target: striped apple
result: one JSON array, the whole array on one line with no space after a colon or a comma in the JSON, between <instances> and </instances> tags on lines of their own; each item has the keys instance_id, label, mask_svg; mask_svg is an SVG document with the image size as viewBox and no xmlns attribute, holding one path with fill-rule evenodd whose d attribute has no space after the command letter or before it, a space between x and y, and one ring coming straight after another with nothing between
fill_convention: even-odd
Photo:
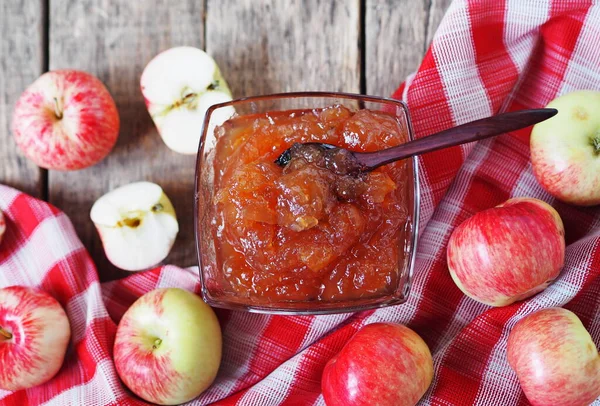
<instances>
[{"instance_id":1,"label":"striped apple","mask_svg":"<svg viewBox=\"0 0 600 406\"><path fill-rule=\"evenodd\" d=\"M571 311L561 308L548 308L536 312L520 320L510 332L507 345L507 356L509 364L516 373L524 393L532 405L575 406L587 406L600 396L600 355L590 335L578 317Z\"/></svg>"},{"instance_id":2,"label":"striped apple","mask_svg":"<svg viewBox=\"0 0 600 406\"><path fill-rule=\"evenodd\" d=\"M428 346L417 333L403 325L391 323L373 323L364 327L353 336L337 355L332 358L326 365L323 371L321 386L326 406L345 406L349 405L360 406L376 405L385 406L414 406L427 390L433 380L433 360Z\"/></svg>"},{"instance_id":3,"label":"striped apple","mask_svg":"<svg viewBox=\"0 0 600 406\"><path fill-rule=\"evenodd\" d=\"M46 382L56 375L62 365L70 338L70 325L66 313L58 302L46 292L26 287L14 286L0 289L0 389L14 391L30 388Z\"/></svg>"},{"instance_id":4,"label":"striped apple","mask_svg":"<svg viewBox=\"0 0 600 406\"><path fill-rule=\"evenodd\" d=\"M40 167L56 170L76 170L94 165L109 154L116 142L118 136L120 123L116 105L109 92L99 79L87 72L72 70L57 70L44 73L22 93L15 106L12 121L12 129L16 143L25 155Z\"/></svg>"},{"instance_id":5,"label":"striped apple","mask_svg":"<svg viewBox=\"0 0 600 406\"><path fill-rule=\"evenodd\" d=\"M564 263L565 251L564 226L559 215L548 203L532 198L515 198L507 201L494 208L482 211L468 219L455 229L450 238L447 250L448 267L452 278L461 291L473 299L492 306L504 306L529 297L545 289L559 274Z\"/></svg>"},{"instance_id":6,"label":"striped apple","mask_svg":"<svg viewBox=\"0 0 600 406\"><path fill-rule=\"evenodd\" d=\"M114 360L118 374L128 388L145 400L162 405L172 405L187 402L200 394L210 386L215 378L220 364L222 347L220 325L212 309L193 293L177 288L154 289L137 300L122 317L117 330L114 346Z\"/></svg>"}]
</instances>

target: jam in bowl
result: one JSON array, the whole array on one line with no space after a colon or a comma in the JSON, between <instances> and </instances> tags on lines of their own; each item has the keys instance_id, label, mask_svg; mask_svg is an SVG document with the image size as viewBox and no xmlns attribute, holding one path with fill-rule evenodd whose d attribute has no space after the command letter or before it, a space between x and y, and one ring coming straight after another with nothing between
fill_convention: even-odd
<instances>
[{"instance_id":1,"label":"jam in bowl","mask_svg":"<svg viewBox=\"0 0 600 406\"><path fill-rule=\"evenodd\" d=\"M417 159L409 159L380 167L369 173L347 174L336 170L336 165L322 150L302 143L318 142L339 146L354 151L375 151L405 143L413 138L406 104L396 100L354 95L311 92L254 97L236 100L211 107L207 113L198 155L196 181L196 235L203 298L211 306L272 313L318 314L361 310L400 303L407 298L414 261L418 213ZM275 162L282 152L291 147L293 158L282 167Z\"/></svg>"}]
</instances>

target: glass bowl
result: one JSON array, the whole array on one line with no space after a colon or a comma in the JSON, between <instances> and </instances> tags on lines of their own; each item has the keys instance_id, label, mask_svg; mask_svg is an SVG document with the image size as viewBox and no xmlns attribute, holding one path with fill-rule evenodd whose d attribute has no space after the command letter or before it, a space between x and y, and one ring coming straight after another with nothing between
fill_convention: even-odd
<instances>
[{"instance_id":1,"label":"glass bowl","mask_svg":"<svg viewBox=\"0 0 600 406\"><path fill-rule=\"evenodd\" d=\"M417 239L419 211L419 188L417 162L416 158L406 160L404 167L407 182L403 184L407 215L405 223L399 231L398 263L396 285L385 294L348 300L330 301L297 299L284 301L258 302L250 297L236 292L226 278L217 257L218 240L215 222L216 205L214 200L215 162L218 127L231 118L243 116L292 110L308 110L324 108L334 105L344 106L354 111L365 109L383 112L394 117L408 141L413 139L413 131L406 104L398 100L353 94L318 92L297 92L243 98L215 105L209 108L206 113L197 158L195 188L195 232L202 297L210 306L229 309L272 314L327 314L359 311L404 303L408 297L414 265Z\"/></svg>"}]
</instances>

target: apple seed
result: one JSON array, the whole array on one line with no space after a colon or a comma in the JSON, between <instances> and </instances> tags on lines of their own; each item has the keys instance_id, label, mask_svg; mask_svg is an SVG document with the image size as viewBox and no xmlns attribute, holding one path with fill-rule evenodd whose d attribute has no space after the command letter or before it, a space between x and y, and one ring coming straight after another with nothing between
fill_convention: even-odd
<instances>
[{"instance_id":1,"label":"apple seed","mask_svg":"<svg viewBox=\"0 0 600 406\"><path fill-rule=\"evenodd\" d=\"M138 227L141 223L141 220L138 218L125 218L124 220L120 221L117 225L120 227L125 226L129 227L134 228Z\"/></svg>"},{"instance_id":2,"label":"apple seed","mask_svg":"<svg viewBox=\"0 0 600 406\"><path fill-rule=\"evenodd\" d=\"M219 80L214 80L207 88L207 90L214 90L218 88L219 86Z\"/></svg>"}]
</instances>

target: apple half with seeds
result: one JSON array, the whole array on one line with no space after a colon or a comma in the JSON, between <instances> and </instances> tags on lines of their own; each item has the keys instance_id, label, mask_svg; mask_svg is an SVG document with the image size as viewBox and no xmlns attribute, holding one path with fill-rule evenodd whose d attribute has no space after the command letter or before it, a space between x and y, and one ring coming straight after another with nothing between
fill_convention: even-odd
<instances>
[{"instance_id":1,"label":"apple half with seeds","mask_svg":"<svg viewBox=\"0 0 600 406\"><path fill-rule=\"evenodd\" d=\"M144 70L141 79L141 89L149 112L165 144L174 151L183 154L197 154L205 114L208 108L214 105L232 100L231 93L214 59L203 51L193 47L184 46L169 49L159 54L150 61ZM220 109L219 113L223 116L220 124L229 118L235 111L232 107L225 109ZM210 121L214 123L215 117Z\"/></svg>"},{"instance_id":2,"label":"apple half with seeds","mask_svg":"<svg viewBox=\"0 0 600 406\"><path fill-rule=\"evenodd\" d=\"M112 264L121 269L128 271L137 271L147 269L158 264L166 258L172 247L179 229L175 211L170 200L159 185L149 182L134 182L118 188L104 195L95 202L91 210L90 216L98 231L107 257Z\"/></svg>"}]
</instances>

